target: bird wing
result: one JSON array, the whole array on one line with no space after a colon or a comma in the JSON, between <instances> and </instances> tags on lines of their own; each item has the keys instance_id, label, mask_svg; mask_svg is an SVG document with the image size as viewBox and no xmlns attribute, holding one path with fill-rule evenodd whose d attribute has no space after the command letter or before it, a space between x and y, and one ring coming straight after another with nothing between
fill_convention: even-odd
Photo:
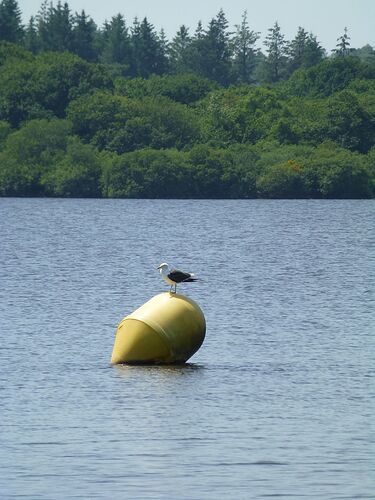
<instances>
[{"instance_id":1,"label":"bird wing","mask_svg":"<svg viewBox=\"0 0 375 500\"><path fill-rule=\"evenodd\" d=\"M176 269L172 269L168 276L169 279L176 283L180 283L190 278L191 278L192 275L190 273L186 273Z\"/></svg>"}]
</instances>

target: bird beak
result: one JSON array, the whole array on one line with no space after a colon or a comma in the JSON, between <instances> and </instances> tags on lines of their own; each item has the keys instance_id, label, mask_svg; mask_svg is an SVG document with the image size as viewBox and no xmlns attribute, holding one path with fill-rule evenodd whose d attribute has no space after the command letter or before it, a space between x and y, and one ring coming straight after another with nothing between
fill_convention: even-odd
<instances>
[{"instance_id":1,"label":"bird beak","mask_svg":"<svg viewBox=\"0 0 375 500\"><path fill-rule=\"evenodd\" d=\"M159 270L161 267L162 266L159 266L155 269Z\"/></svg>"}]
</instances>

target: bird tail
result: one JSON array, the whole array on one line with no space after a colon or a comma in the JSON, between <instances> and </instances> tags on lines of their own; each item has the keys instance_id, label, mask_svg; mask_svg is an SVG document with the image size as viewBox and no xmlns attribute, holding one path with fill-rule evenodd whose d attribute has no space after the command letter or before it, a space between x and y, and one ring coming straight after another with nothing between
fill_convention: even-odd
<instances>
[{"instance_id":1,"label":"bird tail","mask_svg":"<svg viewBox=\"0 0 375 500\"><path fill-rule=\"evenodd\" d=\"M198 281L198 278L192 277L190 277L186 279L182 282L193 282Z\"/></svg>"}]
</instances>

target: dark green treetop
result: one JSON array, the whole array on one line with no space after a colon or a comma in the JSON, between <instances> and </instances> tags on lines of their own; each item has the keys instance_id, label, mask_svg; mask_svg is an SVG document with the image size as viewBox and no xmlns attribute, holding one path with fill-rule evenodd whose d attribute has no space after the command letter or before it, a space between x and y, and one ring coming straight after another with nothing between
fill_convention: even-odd
<instances>
[{"instance_id":1,"label":"dark green treetop","mask_svg":"<svg viewBox=\"0 0 375 500\"><path fill-rule=\"evenodd\" d=\"M189 71L189 50L191 43L191 38L189 34L189 30L185 25L181 25L171 43L169 47L170 65L172 73L183 73Z\"/></svg>"},{"instance_id":2,"label":"dark green treetop","mask_svg":"<svg viewBox=\"0 0 375 500\"><path fill-rule=\"evenodd\" d=\"M281 29L277 21L276 21L273 27L268 30L268 34L264 43L267 48L267 55L265 65L266 81L273 83L280 81L284 76L286 68L287 52L286 53L287 46L284 35L282 34Z\"/></svg>"},{"instance_id":3,"label":"dark green treetop","mask_svg":"<svg viewBox=\"0 0 375 500\"><path fill-rule=\"evenodd\" d=\"M250 30L247 19L247 11L245 11L242 17L242 21L240 25L236 25L236 31L232 40L233 60L234 70L236 81L239 83L252 83L254 79L253 73L258 60L259 50L254 47L261 34L251 30Z\"/></svg>"},{"instance_id":4,"label":"dark green treetop","mask_svg":"<svg viewBox=\"0 0 375 500\"><path fill-rule=\"evenodd\" d=\"M72 42L72 52L86 60L92 62L96 61L98 57L98 50L97 37L98 39L97 27L94 21L82 10L81 13L76 13L73 19Z\"/></svg>"},{"instance_id":5,"label":"dark green treetop","mask_svg":"<svg viewBox=\"0 0 375 500\"><path fill-rule=\"evenodd\" d=\"M335 49L331 51L337 56L344 57L348 56L352 53L354 49L350 48L350 38L348 34L348 28L346 27L345 26L343 35L338 38L337 40L338 42Z\"/></svg>"},{"instance_id":6,"label":"dark green treetop","mask_svg":"<svg viewBox=\"0 0 375 500\"><path fill-rule=\"evenodd\" d=\"M103 44L103 48L101 56L101 62L109 64L117 64L126 65L130 67L132 63L132 52L130 38L124 17L120 14L116 14L110 21L105 23L103 33L102 31Z\"/></svg>"},{"instance_id":7,"label":"dark green treetop","mask_svg":"<svg viewBox=\"0 0 375 500\"><path fill-rule=\"evenodd\" d=\"M3 40L14 43L18 43L22 42L24 35L24 29L22 23L21 17L21 13L20 9L16 0L2 0L0 4L0 40Z\"/></svg>"}]
</instances>

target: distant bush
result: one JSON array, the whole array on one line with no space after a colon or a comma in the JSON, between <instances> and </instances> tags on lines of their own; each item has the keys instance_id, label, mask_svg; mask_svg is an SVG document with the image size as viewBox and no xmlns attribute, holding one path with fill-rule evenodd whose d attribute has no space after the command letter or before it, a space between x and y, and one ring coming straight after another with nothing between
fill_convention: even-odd
<instances>
[{"instance_id":1,"label":"distant bush","mask_svg":"<svg viewBox=\"0 0 375 500\"><path fill-rule=\"evenodd\" d=\"M207 79L194 74L180 74L176 75L166 75L162 76L154 75L147 79L140 78L128 79L120 78L115 81L116 92L120 95L126 96L131 98L156 97L167 97L174 101L184 104L191 104L202 99L211 91L217 88L218 85Z\"/></svg>"},{"instance_id":2,"label":"distant bush","mask_svg":"<svg viewBox=\"0 0 375 500\"><path fill-rule=\"evenodd\" d=\"M132 99L107 93L97 93L91 96L85 96L71 103L68 110L68 118L73 122L73 130L84 140L89 142L101 150L105 149L120 154L144 148L153 148L157 149L174 148L180 149L192 144L199 138L199 125L192 110L186 106L161 97L138 99Z\"/></svg>"}]
</instances>

